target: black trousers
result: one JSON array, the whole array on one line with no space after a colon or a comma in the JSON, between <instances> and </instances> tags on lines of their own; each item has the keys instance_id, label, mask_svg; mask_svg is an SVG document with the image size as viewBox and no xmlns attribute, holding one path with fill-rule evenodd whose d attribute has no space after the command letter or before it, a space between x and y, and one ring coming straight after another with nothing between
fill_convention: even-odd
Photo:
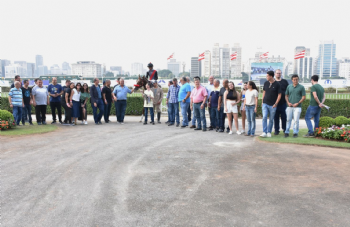
<instances>
[{"instance_id":1,"label":"black trousers","mask_svg":"<svg viewBox=\"0 0 350 227\"><path fill-rule=\"evenodd\" d=\"M61 104L60 102L50 102L50 105L52 113L52 117L53 121L56 121L56 110L57 108L58 116L59 121L62 121Z\"/></svg>"},{"instance_id":2,"label":"black trousers","mask_svg":"<svg viewBox=\"0 0 350 227\"><path fill-rule=\"evenodd\" d=\"M47 105L36 105L35 108L36 118L38 123L42 123L42 122L46 121L46 113Z\"/></svg>"},{"instance_id":3,"label":"black trousers","mask_svg":"<svg viewBox=\"0 0 350 227\"><path fill-rule=\"evenodd\" d=\"M61 103L63 107L65 110L65 118L64 123L70 123L70 124L72 123L71 116L72 112L72 108L70 108L65 104L67 103Z\"/></svg>"}]
</instances>

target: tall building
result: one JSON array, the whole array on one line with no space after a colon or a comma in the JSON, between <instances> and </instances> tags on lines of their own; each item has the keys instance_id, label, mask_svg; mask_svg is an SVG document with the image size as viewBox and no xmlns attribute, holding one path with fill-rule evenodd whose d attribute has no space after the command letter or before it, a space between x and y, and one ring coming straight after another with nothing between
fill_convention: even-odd
<instances>
[{"instance_id":1,"label":"tall building","mask_svg":"<svg viewBox=\"0 0 350 227\"><path fill-rule=\"evenodd\" d=\"M191 60L191 68L190 75L192 78L198 76L200 77L201 75L201 63L202 62L198 61L198 57L192 57Z\"/></svg>"},{"instance_id":2,"label":"tall building","mask_svg":"<svg viewBox=\"0 0 350 227\"><path fill-rule=\"evenodd\" d=\"M181 71L181 62L177 62L176 59L170 59L170 60L167 64L167 69L170 70L175 77L178 77Z\"/></svg>"},{"instance_id":3,"label":"tall building","mask_svg":"<svg viewBox=\"0 0 350 227\"><path fill-rule=\"evenodd\" d=\"M212 51L211 60L211 75L214 75L212 76L217 77L221 75L220 72L220 48L219 43L215 43Z\"/></svg>"},{"instance_id":4,"label":"tall building","mask_svg":"<svg viewBox=\"0 0 350 227\"><path fill-rule=\"evenodd\" d=\"M208 49L207 51L206 49L204 58L201 62L203 63L201 63L203 67L201 68L203 68L202 73L203 76L208 78L211 74L211 53Z\"/></svg>"},{"instance_id":5,"label":"tall building","mask_svg":"<svg viewBox=\"0 0 350 227\"><path fill-rule=\"evenodd\" d=\"M319 78L328 77L332 77L337 76L337 60L335 57L336 49L336 45L333 40L329 41L323 41L319 46L319 50L317 66L317 74L321 77Z\"/></svg>"},{"instance_id":6,"label":"tall building","mask_svg":"<svg viewBox=\"0 0 350 227\"><path fill-rule=\"evenodd\" d=\"M314 58L310 57L310 48L306 48L303 46L297 46L295 49L294 54L296 54L300 52L305 50L305 57L303 58L298 59L294 59L294 65L293 74L298 74L300 78L300 79L307 78L311 78L311 77L313 73L313 59Z\"/></svg>"},{"instance_id":7,"label":"tall building","mask_svg":"<svg viewBox=\"0 0 350 227\"><path fill-rule=\"evenodd\" d=\"M18 64L11 64L13 65L5 66L5 78L13 78L17 75L21 75L19 76L24 77L27 75L27 70L26 66L25 68Z\"/></svg>"},{"instance_id":8,"label":"tall building","mask_svg":"<svg viewBox=\"0 0 350 227\"><path fill-rule=\"evenodd\" d=\"M284 72L284 76L287 76L293 74L294 71L293 62L287 62Z\"/></svg>"},{"instance_id":9,"label":"tall building","mask_svg":"<svg viewBox=\"0 0 350 227\"><path fill-rule=\"evenodd\" d=\"M97 77L101 77L102 75L102 65L94 62L95 61L79 61L79 62L71 64L72 68L72 74L84 77L93 77L91 78Z\"/></svg>"},{"instance_id":10,"label":"tall building","mask_svg":"<svg viewBox=\"0 0 350 227\"><path fill-rule=\"evenodd\" d=\"M1 62L1 66L2 70L1 68L2 73L2 77L5 77L5 73L6 75L5 71L5 67L10 65L11 63L11 61L10 60L2 59Z\"/></svg>"},{"instance_id":11,"label":"tall building","mask_svg":"<svg viewBox=\"0 0 350 227\"><path fill-rule=\"evenodd\" d=\"M345 62L339 63L339 77L342 77L348 80L350 80L350 60L349 62Z\"/></svg>"},{"instance_id":12,"label":"tall building","mask_svg":"<svg viewBox=\"0 0 350 227\"><path fill-rule=\"evenodd\" d=\"M56 64L55 64L51 66L50 69L50 74L53 75L61 75L62 73L62 71L60 67Z\"/></svg>"},{"instance_id":13,"label":"tall building","mask_svg":"<svg viewBox=\"0 0 350 227\"><path fill-rule=\"evenodd\" d=\"M141 63L132 63L131 68L131 76L140 75L144 75L143 68L143 64Z\"/></svg>"},{"instance_id":14,"label":"tall building","mask_svg":"<svg viewBox=\"0 0 350 227\"><path fill-rule=\"evenodd\" d=\"M69 64L70 63L64 62L62 64L62 74L66 75L70 75L71 73L71 68Z\"/></svg>"},{"instance_id":15,"label":"tall building","mask_svg":"<svg viewBox=\"0 0 350 227\"><path fill-rule=\"evenodd\" d=\"M21 66L21 67L26 69L26 71L25 69L26 73L20 76L23 77L27 77L27 62L25 61L14 61L14 64L17 64Z\"/></svg>"},{"instance_id":16,"label":"tall building","mask_svg":"<svg viewBox=\"0 0 350 227\"><path fill-rule=\"evenodd\" d=\"M239 43L235 43L234 45L235 46L231 48L231 52L232 54L236 52L237 52L237 58L229 62L231 62L231 77L242 77L242 57L242 49Z\"/></svg>"},{"instance_id":17,"label":"tall building","mask_svg":"<svg viewBox=\"0 0 350 227\"><path fill-rule=\"evenodd\" d=\"M43 65L39 65L37 71L37 76L39 77L44 75L48 75L49 74L48 69L48 67Z\"/></svg>"},{"instance_id":18,"label":"tall building","mask_svg":"<svg viewBox=\"0 0 350 227\"><path fill-rule=\"evenodd\" d=\"M36 69L38 69L38 66L43 65L43 56L39 55L36 55Z\"/></svg>"},{"instance_id":19,"label":"tall building","mask_svg":"<svg viewBox=\"0 0 350 227\"><path fill-rule=\"evenodd\" d=\"M119 75L123 74L123 71L121 66L110 66L110 71L114 74L115 78L118 74Z\"/></svg>"},{"instance_id":20,"label":"tall building","mask_svg":"<svg viewBox=\"0 0 350 227\"><path fill-rule=\"evenodd\" d=\"M35 63L27 63L27 77L33 78L34 76L35 78Z\"/></svg>"},{"instance_id":21,"label":"tall building","mask_svg":"<svg viewBox=\"0 0 350 227\"><path fill-rule=\"evenodd\" d=\"M228 44L224 44L223 48L220 48L220 73L221 77L229 78L230 74L230 49Z\"/></svg>"}]
</instances>

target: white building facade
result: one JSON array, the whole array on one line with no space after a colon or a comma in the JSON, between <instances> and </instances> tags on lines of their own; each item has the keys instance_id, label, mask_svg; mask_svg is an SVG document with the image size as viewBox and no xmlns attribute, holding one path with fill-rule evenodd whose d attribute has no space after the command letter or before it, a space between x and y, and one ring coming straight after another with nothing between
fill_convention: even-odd
<instances>
[{"instance_id":1,"label":"white building facade","mask_svg":"<svg viewBox=\"0 0 350 227\"><path fill-rule=\"evenodd\" d=\"M60 67L56 64L54 64L54 65L50 67L50 74L53 75L61 75L62 73L62 71Z\"/></svg>"},{"instance_id":2,"label":"white building facade","mask_svg":"<svg viewBox=\"0 0 350 227\"><path fill-rule=\"evenodd\" d=\"M5 66L5 78L13 78L17 75L20 75L22 77L26 77L27 73L27 69L25 66L25 68L18 64L11 64L13 65Z\"/></svg>"},{"instance_id":3,"label":"white building facade","mask_svg":"<svg viewBox=\"0 0 350 227\"><path fill-rule=\"evenodd\" d=\"M345 79L350 80L350 62L346 62L344 63L339 63L339 77L344 77Z\"/></svg>"},{"instance_id":4,"label":"white building facade","mask_svg":"<svg viewBox=\"0 0 350 227\"><path fill-rule=\"evenodd\" d=\"M81 62L74 63L70 66L72 66L72 74L84 77L101 77L102 75L102 68L101 64L96 63L93 61L79 61Z\"/></svg>"},{"instance_id":5,"label":"white building facade","mask_svg":"<svg viewBox=\"0 0 350 227\"><path fill-rule=\"evenodd\" d=\"M181 62L177 62L176 59L170 59L170 60L167 64L167 69L170 70L175 77L179 76L179 75L181 71Z\"/></svg>"},{"instance_id":6,"label":"white building facade","mask_svg":"<svg viewBox=\"0 0 350 227\"><path fill-rule=\"evenodd\" d=\"M211 76L212 74L215 78L216 77L220 76L220 48L219 43L215 43L212 51L211 58Z\"/></svg>"},{"instance_id":7,"label":"white building facade","mask_svg":"<svg viewBox=\"0 0 350 227\"><path fill-rule=\"evenodd\" d=\"M211 74L211 53L208 49L207 51L206 49L204 58L201 62L203 71L202 69L202 76L207 77L209 77Z\"/></svg>"},{"instance_id":8,"label":"white building facade","mask_svg":"<svg viewBox=\"0 0 350 227\"><path fill-rule=\"evenodd\" d=\"M143 64L141 63L132 63L131 68L131 76L140 75L144 75L144 73Z\"/></svg>"},{"instance_id":9,"label":"white building facade","mask_svg":"<svg viewBox=\"0 0 350 227\"><path fill-rule=\"evenodd\" d=\"M236 51L237 55L236 59L231 60L230 59L231 65L231 77L234 78L232 77L238 78L242 77L242 73L241 75L242 69L242 49L239 43L235 43L234 45L235 46L231 48L231 54L235 53ZM229 58L231 59L231 57Z\"/></svg>"}]
</instances>

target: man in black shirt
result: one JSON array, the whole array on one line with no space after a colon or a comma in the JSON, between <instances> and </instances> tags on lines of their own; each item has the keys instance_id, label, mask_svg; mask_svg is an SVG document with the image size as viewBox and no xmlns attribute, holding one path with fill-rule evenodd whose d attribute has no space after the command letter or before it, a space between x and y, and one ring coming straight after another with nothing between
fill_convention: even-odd
<instances>
[{"instance_id":1,"label":"man in black shirt","mask_svg":"<svg viewBox=\"0 0 350 227\"><path fill-rule=\"evenodd\" d=\"M25 125L25 121L28 119L29 124L33 126L32 121L31 113L32 105L31 107L32 101L32 88L29 87L29 81L27 80L25 80L23 81L24 85L21 89L22 89L23 101L24 104L22 116L22 124Z\"/></svg>"},{"instance_id":2,"label":"man in black shirt","mask_svg":"<svg viewBox=\"0 0 350 227\"><path fill-rule=\"evenodd\" d=\"M280 118L281 116L282 128L283 132L285 132L286 126L286 122L287 118L286 113L287 104L286 106L285 93L287 88L289 84L287 80L283 79L282 78L282 74L281 70L277 69L275 72L275 80L280 84L281 90L281 97L280 102L279 102L277 107L276 112L274 119L274 128L275 130L274 135L278 135L280 131Z\"/></svg>"},{"instance_id":3,"label":"man in black shirt","mask_svg":"<svg viewBox=\"0 0 350 227\"><path fill-rule=\"evenodd\" d=\"M109 119L111 107L112 105L112 92L110 86L111 82L108 78L105 82L105 86L102 88L102 92L104 107L104 119L105 123L109 123L110 121Z\"/></svg>"},{"instance_id":4,"label":"man in black shirt","mask_svg":"<svg viewBox=\"0 0 350 227\"><path fill-rule=\"evenodd\" d=\"M260 136L264 138L267 137L271 137L271 133L273 125L274 118L278 104L281 98L281 93L282 93L280 84L274 78L274 72L272 71L268 71L266 77L267 81L264 83L263 92L263 101L262 105L263 121L263 132ZM269 115L269 125L267 125L267 118Z\"/></svg>"}]
</instances>

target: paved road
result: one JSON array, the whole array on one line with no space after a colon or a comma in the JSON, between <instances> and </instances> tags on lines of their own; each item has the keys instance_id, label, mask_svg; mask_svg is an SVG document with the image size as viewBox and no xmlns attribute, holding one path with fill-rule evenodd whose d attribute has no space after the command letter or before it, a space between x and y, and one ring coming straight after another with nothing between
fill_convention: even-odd
<instances>
[{"instance_id":1,"label":"paved road","mask_svg":"<svg viewBox=\"0 0 350 227\"><path fill-rule=\"evenodd\" d=\"M99 126L92 125L72 127L61 127L58 131L37 136L25 136L18 138L0 138L1 148L1 221L3 226L119 226L123 227L134 226L285 226L350 226L350 150L291 145L283 145L262 143L243 136L223 134L212 132L199 132L162 125L144 126L137 122L138 118L128 118L126 125L106 124Z\"/></svg>"}]
</instances>

